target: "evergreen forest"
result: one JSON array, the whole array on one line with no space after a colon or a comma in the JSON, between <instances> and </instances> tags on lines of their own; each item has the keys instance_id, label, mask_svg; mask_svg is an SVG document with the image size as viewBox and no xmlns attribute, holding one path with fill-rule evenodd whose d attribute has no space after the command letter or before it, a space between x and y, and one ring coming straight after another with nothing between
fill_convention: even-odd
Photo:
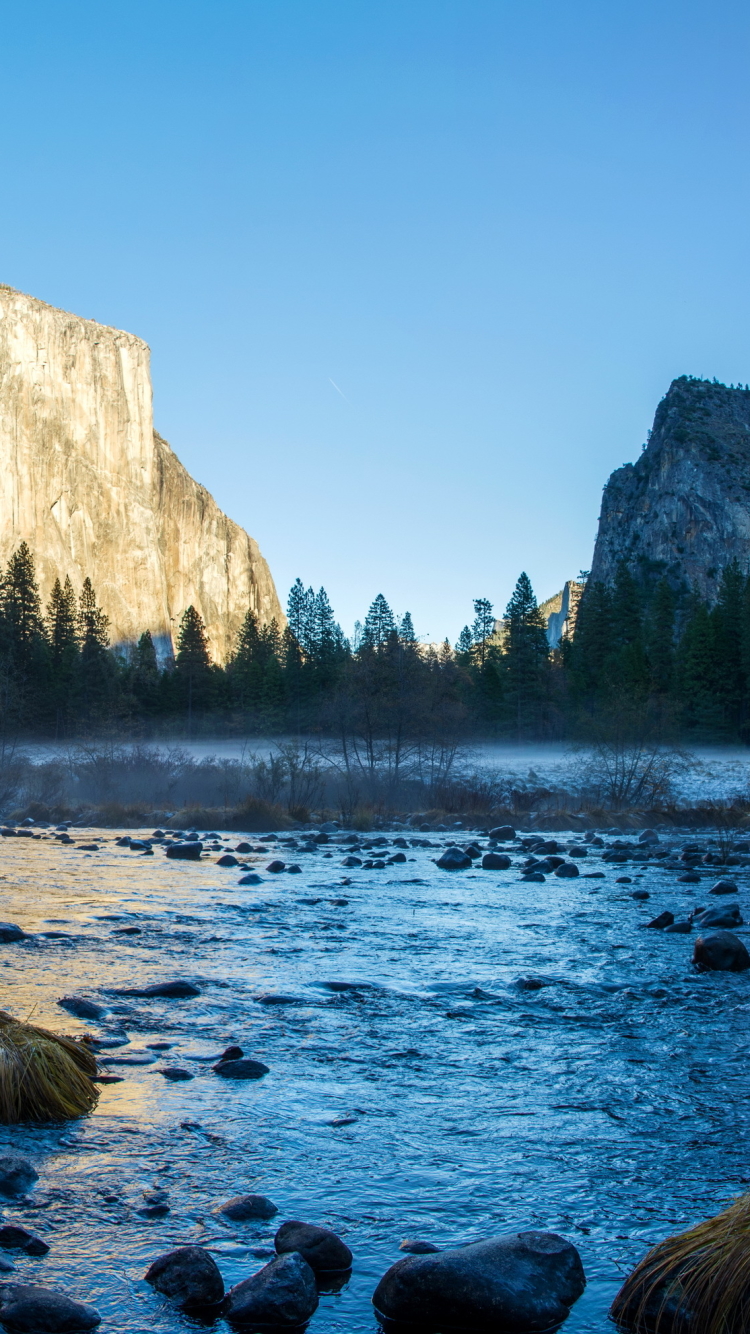
<instances>
[{"instance_id":1,"label":"evergreen forest","mask_svg":"<svg viewBox=\"0 0 750 1334\"><path fill-rule=\"evenodd\" d=\"M230 661L222 667L213 662L204 623L192 605L182 613L174 658L160 664L148 627L132 647L111 646L108 622L89 579L77 590L68 578L56 582L47 606L42 606L31 550L21 543L0 579L0 723L3 738L34 737L60 740L109 732L121 736L277 735L356 737L359 745L400 744L421 739L447 744L474 739L541 740L591 739L629 728L668 740L750 742L750 580L735 562L724 569L713 605L685 586L621 566L612 587L588 582L581 601L574 638L550 651L544 621L527 575L522 573L501 616L487 598L473 600L473 617L455 644L421 645L408 612L399 618L379 593L349 641L341 631L326 593L296 581L289 594L286 626L262 625L248 609Z\"/></svg>"}]
</instances>

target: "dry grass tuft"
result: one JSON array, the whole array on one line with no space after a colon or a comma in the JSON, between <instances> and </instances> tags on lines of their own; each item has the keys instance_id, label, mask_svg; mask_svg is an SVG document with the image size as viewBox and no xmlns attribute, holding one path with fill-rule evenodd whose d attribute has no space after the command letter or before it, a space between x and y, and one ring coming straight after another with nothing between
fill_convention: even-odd
<instances>
[{"instance_id":1,"label":"dry grass tuft","mask_svg":"<svg viewBox=\"0 0 750 1334\"><path fill-rule=\"evenodd\" d=\"M612 1304L610 1314L619 1326L635 1331L648 1331L654 1334L678 1334L688 1330L696 1334L744 1334L750 1327L750 1194L741 1197L724 1212L660 1243L648 1253L628 1278Z\"/></svg>"},{"instance_id":2,"label":"dry grass tuft","mask_svg":"<svg viewBox=\"0 0 750 1334\"><path fill-rule=\"evenodd\" d=\"M74 1119L92 1110L100 1094L92 1080L96 1073L96 1060L92 1053L80 1042L16 1020L6 1012L0 1010L0 1123L44 1122Z\"/></svg>"}]
</instances>

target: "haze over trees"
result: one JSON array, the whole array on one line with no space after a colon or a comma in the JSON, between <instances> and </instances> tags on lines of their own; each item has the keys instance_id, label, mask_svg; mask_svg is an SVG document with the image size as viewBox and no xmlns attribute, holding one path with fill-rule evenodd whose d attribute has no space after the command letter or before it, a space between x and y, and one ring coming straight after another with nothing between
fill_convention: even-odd
<instances>
[{"instance_id":1,"label":"haze over trees","mask_svg":"<svg viewBox=\"0 0 750 1334\"><path fill-rule=\"evenodd\" d=\"M724 569L713 606L689 589L621 565L612 584L589 583L580 606L575 638L550 651L545 624L528 576L522 572L501 618L487 598L474 599L474 615L454 645L421 645L408 611L399 618L379 592L350 642L342 632L325 590L306 587L298 578L289 594L286 626L262 625L249 609L226 667L215 665L202 617L192 605L181 616L174 659L160 665L149 629L127 650L111 648L108 623L89 578L77 592L68 578L56 581L47 608L41 606L31 550L22 542L0 579L0 722L3 734L64 738L90 732L184 736L234 733L299 734L355 738L366 750L387 743L395 755L409 741L439 741L440 745L473 737L524 740L577 738L621 727L624 716L671 739L750 740L750 581L735 561Z\"/></svg>"}]
</instances>

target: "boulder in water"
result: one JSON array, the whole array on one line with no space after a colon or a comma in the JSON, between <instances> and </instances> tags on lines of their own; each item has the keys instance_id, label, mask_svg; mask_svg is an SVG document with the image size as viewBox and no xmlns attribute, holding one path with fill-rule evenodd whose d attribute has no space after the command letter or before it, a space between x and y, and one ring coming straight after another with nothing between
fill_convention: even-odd
<instances>
[{"instance_id":1,"label":"boulder in water","mask_svg":"<svg viewBox=\"0 0 750 1334\"><path fill-rule=\"evenodd\" d=\"M348 1246L332 1231L327 1228L290 1219L278 1229L274 1239L275 1248L278 1254L299 1252L316 1273L339 1272L350 1270L352 1263L352 1253Z\"/></svg>"},{"instance_id":2,"label":"boulder in water","mask_svg":"<svg viewBox=\"0 0 750 1334\"><path fill-rule=\"evenodd\" d=\"M732 931L720 930L698 938L695 943L692 963L701 971L724 971L741 972L750 968L750 955L742 941Z\"/></svg>"},{"instance_id":3,"label":"boulder in water","mask_svg":"<svg viewBox=\"0 0 750 1334\"><path fill-rule=\"evenodd\" d=\"M725 895L738 893L738 886L734 881L728 880L719 880L708 892L712 895Z\"/></svg>"},{"instance_id":4,"label":"boulder in water","mask_svg":"<svg viewBox=\"0 0 750 1334\"><path fill-rule=\"evenodd\" d=\"M172 859L176 859L199 860L203 849L203 842L186 842L184 843L174 843L168 846L166 850L166 857Z\"/></svg>"},{"instance_id":5,"label":"boulder in water","mask_svg":"<svg viewBox=\"0 0 750 1334\"><path fill-rule=\"evenodd\" d=\"M515 839L516 835L515 829L509 825L495 827L489 831L489 837L494 840L499 841L511 841Z\"/></svg>"},{"instance_id":6,"label":"boulder in water","mask_svg":"<svg viewBox=\"0 0 750 1334\"><path fill-rule=\"evenodd\" d=\"M495 870L505 870L511 868L511 860L508 855L495 852L489 852L484 854L481 864L482 869Z\"/></svg>"},{"instance_id":7,"label":"boulder in water","mask_svg":"<svg viewBox=\"0 0 750 1334\"><path fill-rule=\"evenodd\" d=\"M40 1285L3 1282L0 1286L0 1323L12 1334L71 1334L96 1328L102 1322L98 1312L91 1306L72 1299L63 1293Z\"/></svg>"},{"instance_id":8,"label":"boulder in water","mask_svg":"<svg viewBox=\"0 0 750 1334\"><path fill-rule=\"evenodd\" d=\"M436 861L436 865L441 869L452 871L470 868L472 864L472 859L464 850L454 846L447 849Z\"/></svg>"},{"instance_id":9,"label":"boulder in water","mask_svg":"<svg viewBox=\"0 0 750 1334\"><path fill-rule=\"evenodd\" d=\"M553 1329L566 1319L570 1308L585 1289L585 1276L578 1251L571 1243L554 1233L529 1231L427 1255L411 1255L395 1263L381 1279L373 1296L373 1306L383 1318L432 1330L489 1328L511 1330L516 1334L529 1334Z\"/></svg>"},{"instance_id":10,"label":"boulder in water","mask_svg":"<svg viewBox=\"0 0 750 1334\"><path fill-rule=\"evenodd\" d=\"M318 1307L318 1292L313 1271L301 1254L295 1252L278 1256L251 1277L235 1285L227 1295L221 1312L229 1321L256 1326L292 1327L304 1324Z\"/></svg>"},{"instance_id":11,"label":"boulder in water","mask_svg":"<svg viewBox=\"0 0 750 1334\"><path fill-rule=\"evenodd\" d=\"M222 1301L224 1294L224 1284L220 1271L209 1252L196 1244L177 1248L156 1258L145 1275L145 1280L159 1292L179 1305L187 1308L212 1306Z\"/></svg>"},{"instance_id":12,"label":"boulder in water","mask_svg":"<svg viewBox=\"0 0 750 1334\"><path fill-rule=\"evenodd\" d=\"M236 1222L242 1222L254 1220L267 1220L275 1216L278 1212L278 1207L266 1196L255 1194L246 1194L233 1197L220 1206L217 1212Z\"/></svg>"}]
</instances>

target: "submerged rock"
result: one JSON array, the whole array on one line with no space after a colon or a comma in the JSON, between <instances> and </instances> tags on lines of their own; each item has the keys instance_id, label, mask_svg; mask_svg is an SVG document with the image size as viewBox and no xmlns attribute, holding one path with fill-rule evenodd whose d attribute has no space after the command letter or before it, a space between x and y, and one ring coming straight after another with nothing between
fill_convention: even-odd
<instances>
[{"instance_id":1,"label":"submerged rock","mask_svg":"<svg viewBox=\"0 0 750 1334\"><path fill-rule=\"evenodd\" d=\"M137 992L130 993L146 997L184 998L200 996L201 992L199 987L192 983L182 979L151 985Z\"/></svg>"},{"instance_id":2,"label":"submerged rock","mask_svg":"<svg viewBox=\"0 0 750 1334\"><path fill-rule=\"evenodd\" d=\"M245 1324L291 1327L303 1324L313 1315L318 1305L318 1291L312 1269L299 1252L277 1256L253 1276L235 1285L227 1295L221 1313L230 1321Z\"/></svg>"},{"instance_id":3,"label":"submerged rock","mask_svg":"<svg viewBox=\"0 0 750 1334\"><path fill-rule=\"evenodd\" d=\"M698 938L695 943L692 963L701 971L724 971L741 972L750 968L750 955L742 941L729 930L721 930Z\"/></svg>"},{"instance_id":4,"label":"submerged rock","mask_svg":"<svg viewBox=\"0 0 750 1334\"><path fill-rule=\"evenodd\" d=\"M7 1250L20 1250L29 1255L40 1256L48 1253L50 1249L48 1244L22 1226L3 1223L0 1227L0 1248Z\"/></svg>"},{"instance_id":5,"label":"submerged rock","mask_svg":"<svg viewBox=\"0 0 750 1334\"><path fill-rule=\"evenodd\" d=\"M218 1212L235 1222L241 1222L255 1220L267 1220L275 1216L278 1212L278 1207L266 1196L255 1194L237 1195L221 1205Z\"/></svg>"},{"instance_id":6,"label":"submerged rock","mask_svg":"<svg viewBox=\"0 0 750 1334\"><path fill-rule=\"evenodd\" d=\"M551 1330L561 1324L585 1288L585 1277L579 1254L572 1244L554 1233L531 1231L501 1238L487 1240L429 1255L411 1255L395 1263L380 1280L372 1299L377 1313L389 1320L419 1325L428 1331L484 1326L523 1334Z\"/></svg>"},{"instance_id":7,"label":"submerged rock","mask_svg":"<svg viewBox=\"0 0 750 1334\"><path fill-rule=\"evenodd\" d=\"M101 1322L101 1317L93 1307L70 1298L63 1293L40 1285L3 1282L0 1286L0 1322L12 1334L71 1334L96 1328Z\"/></svg>"},{"instance_id":8,"label":"submerged rock","mask_svg":"<svg viewBox=\"0 0 750 1334\"><path fill-rule=\"evenodd\" d=\"M251 885L258 885L264 882L263 881L262 877L256 873L252 872L240 878L238 884L242 886Z\"/></svg>"},{"instance_id":9,"label":"submerged rock","mask_svg":"<svg viewBox=\"0 0 750 1334\"><path fill-rule=\"evenodd\" d=\"M215 1305L223 1300L224 1294L224 1281L218 1268L210 1253L200 1246L191 1245L177 1248L157 1258L145 1274L145 1280L161 1293L183 1307L201 1307Z\"/></svg>"},{"instance_id":10,"label":"submerged rock","mask_svg":"<svg viewBox=\"0 0 750 1334\"><path fill-rule=\"evenodd\" d=\"M0 1156L0 1194L11 1197L25 1194L30 1187L38 1180L38 1174L29 1160L17 1154L6 1154Z\"/></svg>"},{"instance_id":11,"label":"submerged rock","mask_svg":"<svg viewBox=\"0 0 750 1334\"><path fill-rule=\"evenodd\" d=\"M278 1254L297 1252L302 1256L316 1273L346 1271L352 1267L352 1253L348 1246L332 1231L326 1228L290 1219L278 1229L274 1239L275 1248Z\"/></svg>"},{"instance_id":12,"label":"submerged rock","mask_svg":"<svg viewBox=\"0 0 750 1334\"><path fill-rule=\"evenodd\" d=\"M236 1080L251 1080L260 1078L270 1072L269 1068L261 1062L248 1058L239 1058L235 1059L222 1059L213 1067L214 1073L224 1078Z\"/></svg>"},{"instance_id":13,"label":"submerged rock","mask_svg":"<svg viewBox=\"0 0 750 1334\"><path fill-rule=\"evenodd\" d=\"M192 1080L194 1077L192 1073L181 1067L166 1067L161 1069L159 1073L170 1082L179 1082Z\"/></svg>"},{"instance_id":14,"label":"submerged rock","mask_svg":"<svg viewBox=\"0 0 750 1334\"><path fill-rule=\"evenodd\" d=\"M438 1253L440 1248L430 1242L413 1238L406 1238L399 1244L399 1250L411 1254L417 1255Z\"/></svg>"},{"instance_id":15,"label":"submerged rock","mask_svg":"<svg viewBox=\"0 0 750 1334\"><path fill-rule=\"evenodd\" d=\"M743 919L737 904L722 906L696 912L694 918L696 925L702 929L709 928L733 928L743 924Z\"/></svg>"},{"instance_id":16,"label":"submerged rock","mask_svg":"<svg viewBox=\"0 0 750 1334\"><path fill-rule=\"evenodd\" d=\"M12 943L26 938L26 933L16 924L0 922L0 943Z\"/></svg>"}]
</instances>

